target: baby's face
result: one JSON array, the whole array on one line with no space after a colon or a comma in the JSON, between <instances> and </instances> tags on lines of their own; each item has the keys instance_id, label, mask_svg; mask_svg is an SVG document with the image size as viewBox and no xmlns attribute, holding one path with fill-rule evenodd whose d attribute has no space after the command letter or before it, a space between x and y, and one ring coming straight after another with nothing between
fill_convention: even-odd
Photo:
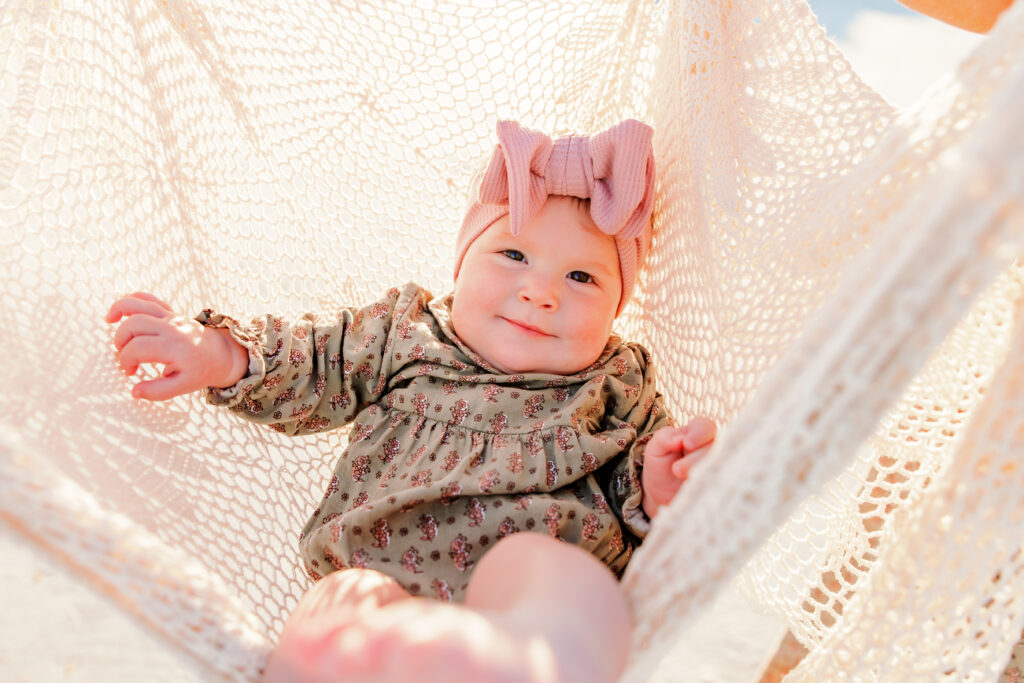
<instances>
[{"instance_id":1,"label":"baby's face","mask_svg":"<svg viewBox=\"0 0 1024 683\"><path fill-rule=\"evenodd\" d=\"M455 286L452 314L454 327L461 340L493 366L508 374L539 372L569 375L588 367L599 357L607 342L621 295L621 280L615 239L599 231L586 211L567 197L549 197L538 213L523 225L518 237L510 233L508 215L495 222L471 244L464 257Z\"/></svg>"}]
</instances>

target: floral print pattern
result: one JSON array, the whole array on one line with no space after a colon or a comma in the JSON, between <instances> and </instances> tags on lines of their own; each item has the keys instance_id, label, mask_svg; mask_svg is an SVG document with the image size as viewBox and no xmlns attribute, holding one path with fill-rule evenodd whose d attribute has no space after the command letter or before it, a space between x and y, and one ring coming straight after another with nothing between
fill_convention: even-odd
<instances>
[{"instance_id":1,"label":"floral print pattern","mask_svg":"<svg viewBox=\"0 0 1024 683\"><path fill-rule=\"evenodd\" d=\"M325 494L301 533L300 545L307 572L315 579L338 569L363 566L389 574L413 594L461 600L473 568L492 544L513 532L545 533L588 550L619 574L650 525L642 510L639 477L644 445L654 430L672 423L656 387L649 354L641 346L612 337L596 363L575 375L502 374L460 342L450 323L451 294L439 300L412 284L389 291L384 299L362 309L344 309L329 320L309 315L292 324L270 315L246 325L208 310L196 318L205 325L225 327L250 351L249 374L233 387L209 390L207 399L285 434L306 435L352 423L349 446L340 456Z\"/></svg>"}]
</instances>

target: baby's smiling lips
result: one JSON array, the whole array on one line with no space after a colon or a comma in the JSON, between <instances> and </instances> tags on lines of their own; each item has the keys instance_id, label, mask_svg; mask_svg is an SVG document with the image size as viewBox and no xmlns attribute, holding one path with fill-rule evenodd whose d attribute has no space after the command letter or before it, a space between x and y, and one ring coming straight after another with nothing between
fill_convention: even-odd
<instances>
[{"instance_id":1,"label":"baby's smiling lips","mask_svg":"<svg viewBox=\"0 0 1024 683\"><path fill-rule=\"evenodd\" d=\"M535 336L549 337L554 336L547 333L540 329L526 323L513 319L506 318L502 316L498 316L503 320L519 330L528 334Z\"/></svg>"}]
</instances>

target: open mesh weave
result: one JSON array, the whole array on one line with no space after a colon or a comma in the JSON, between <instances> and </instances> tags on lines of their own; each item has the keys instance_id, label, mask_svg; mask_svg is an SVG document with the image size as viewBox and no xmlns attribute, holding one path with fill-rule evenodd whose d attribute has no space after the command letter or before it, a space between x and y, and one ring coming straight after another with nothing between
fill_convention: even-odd
<instances>
[{"instance_id":1,"label":"open mesh weave","mask_svg":"<svg viewBox=\"0 0 1024 683\"><path fill-rule=\"evenodd\" d=\"M150 290L184 312L210 306L242 316L268 311L288 315L368 302L391 286L413 279L441 294L450 287L451 254L472 173L492 150L494 121L505 116L554 134L601 129L627 116L652 124L659 175L652 257L618 329L653 349L669 405L680 418L707 414L723 425L714 451L659 518L623 580L638 619L629 680L642 680L687 622L738 574L748 594L783 618L809 654L790 675L793 680L992 680L1024 628L1024 322L1024 3L1017 3L965 63L910 111L897 112L856 77L802 0L331 3L54 1L5 4L0 11L0 337L4 346L0 419L0 510L9 521L218 673L253 679L307 581L299 566L295 540L345 440L340 432L293 439L243 423L191 396L156 405L133 400L117 365L104 312L119 295Z\"/></svg>"}]
</instances>

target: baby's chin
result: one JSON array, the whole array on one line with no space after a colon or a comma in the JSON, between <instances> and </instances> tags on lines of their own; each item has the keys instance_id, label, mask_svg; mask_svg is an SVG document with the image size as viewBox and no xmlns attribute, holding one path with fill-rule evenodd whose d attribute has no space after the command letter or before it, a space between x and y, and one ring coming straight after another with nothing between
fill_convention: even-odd
<instances>
[{"instance_id":1,"label":"baby's chin","mask_svg":"<svg viewBox=\"0 0 1024 683\"><path fill-rule=\"evenodd\" d=\"M469 339L459 334L458 321L453 318L453 331L469 349L488 365L499 373L507 375L546 374L565 376L577 374L597 362L604 350L607 341L589 357L571 359L557 358L558 354L549 350L537 350L514 354L482 344L479 339Z\"/></svg>"},{"instance_id":2,"label":"baby's chin","mask_svg":"<svg viewBox=\"0 0 1024 683\"><path fill-rule=\"evenodd\" d=\"M521 360L507 360L496 362L479 353L489 364L500 372L508 375L531 374L547 374L567 376L576 374L593 365L600 356L600 352L592 359L586 362L578 361L559 363L550 363L551 359Z\"/></svg>"}]
</instances>

